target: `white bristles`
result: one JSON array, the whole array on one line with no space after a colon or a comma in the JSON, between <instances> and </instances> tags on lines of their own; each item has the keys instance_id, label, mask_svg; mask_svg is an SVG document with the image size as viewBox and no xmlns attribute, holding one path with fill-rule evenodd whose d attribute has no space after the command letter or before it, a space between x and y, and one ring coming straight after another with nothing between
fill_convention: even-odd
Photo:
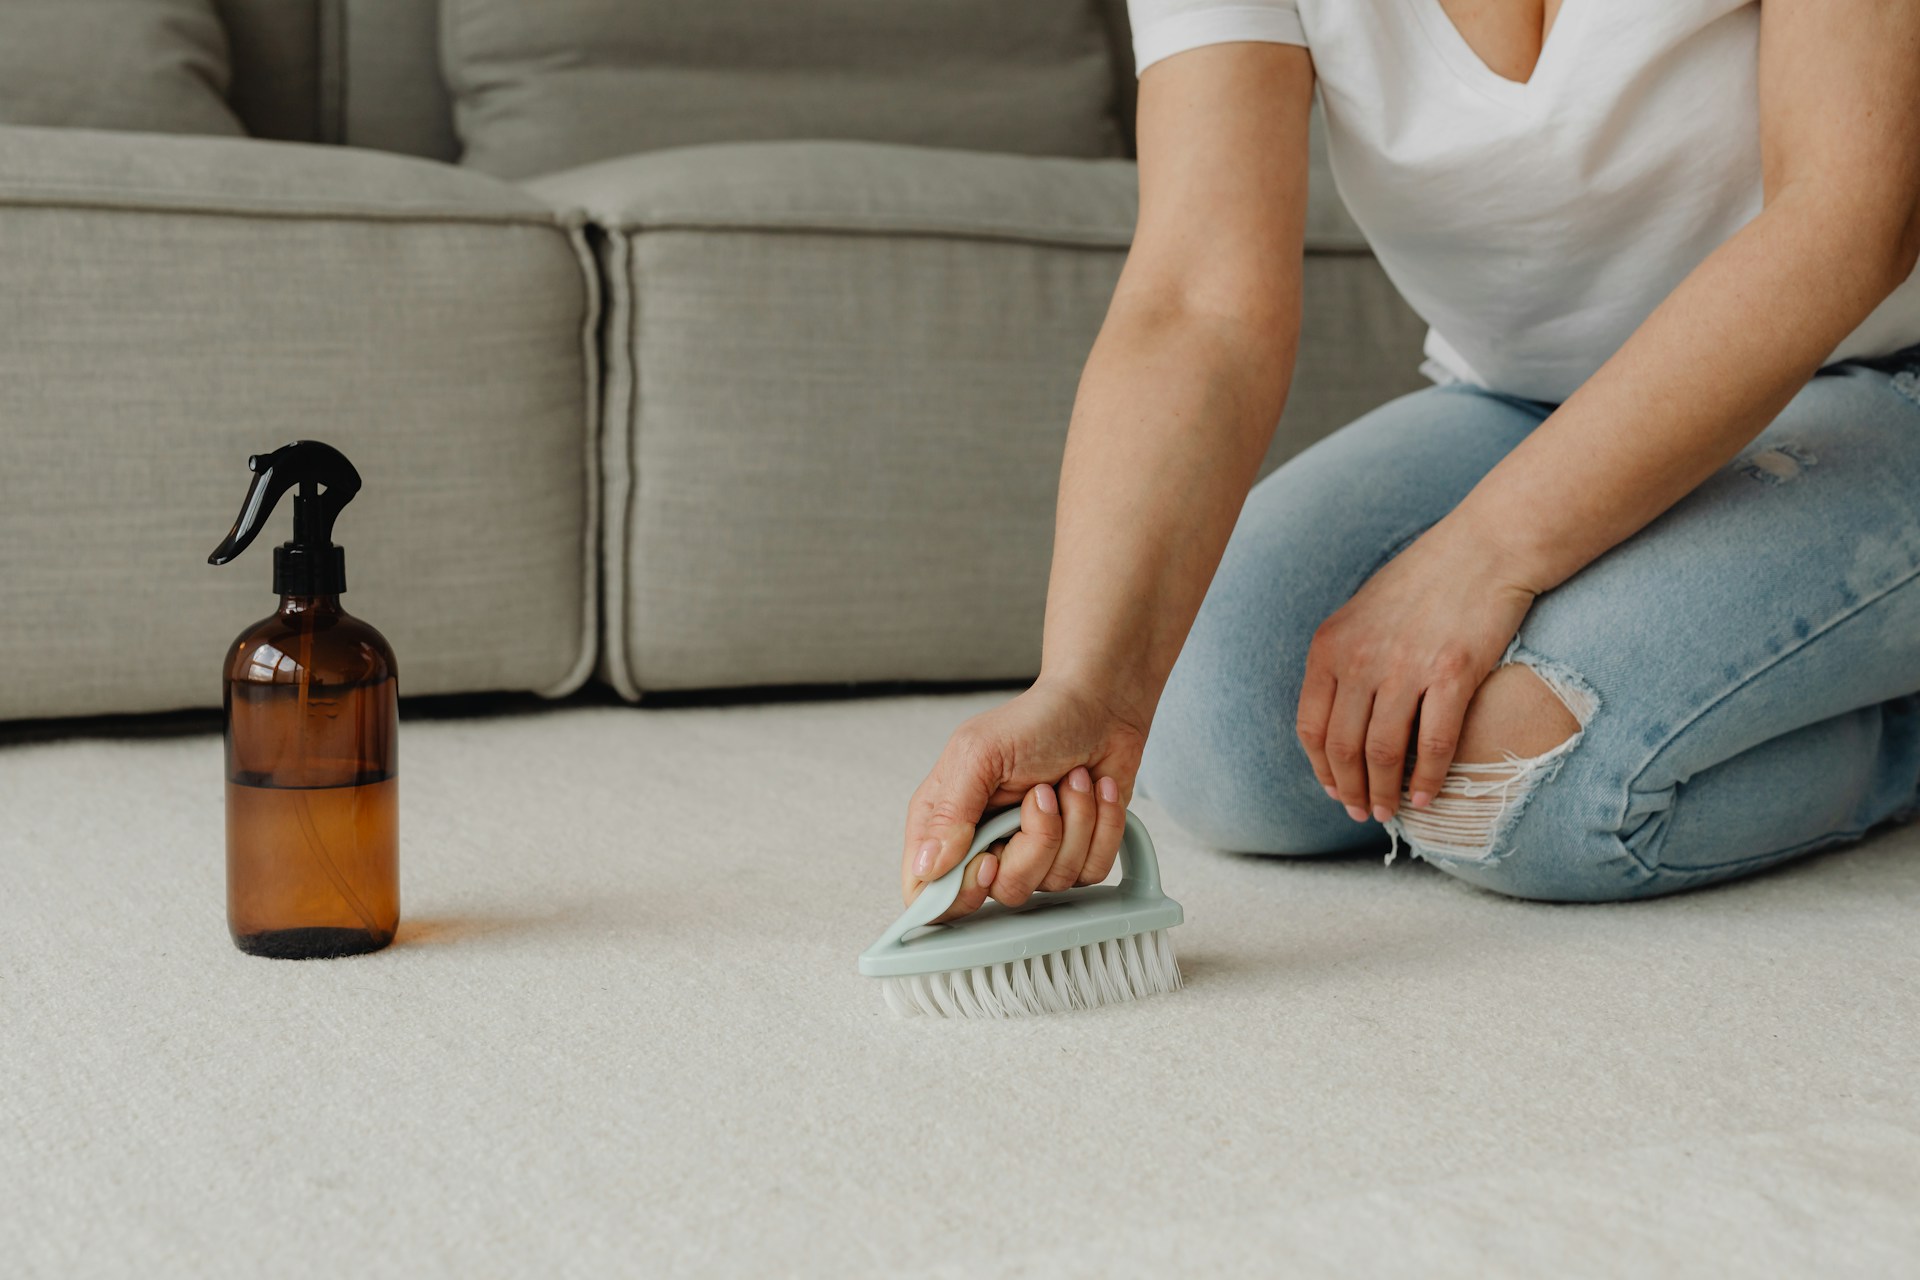
<instances>
[{"instance_id":1,"label":"white bristles","mask_svg":"<svg viewBox=\"0 0 1920 1280\"><path fill-rule=\"evenodd\" d=\"M1156 931L990 966L881 980L888 1006L897 1014L979 1018L1013 1017L1097 1007L1179 989L1183 983L1167 931Z\"/></svg>"}]
</instances>

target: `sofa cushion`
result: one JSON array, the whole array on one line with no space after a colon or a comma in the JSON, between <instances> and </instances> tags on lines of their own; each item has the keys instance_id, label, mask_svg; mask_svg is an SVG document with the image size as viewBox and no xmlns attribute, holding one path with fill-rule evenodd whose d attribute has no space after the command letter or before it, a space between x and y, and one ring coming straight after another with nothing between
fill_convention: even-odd
<instances>
[{"instance_id":1,"label":"sofa cushion","mask_svg":"<svg viewBox=\"0 0 1920 1280\"><path fill-rule=\"evenodd\" d=\"M1111 53L1102 12L1092 0L796 0L771 5L752 0L639 0L617 5L601 0L443 0L441 30L444 64L468 165L515 179L663 147L724 141L811 138L865 139L1027 154L1096 157L1120 154Z\"/></svg>"},{"instance_id":2,"label":"sofa cushion","mask_svg":"<svg viewBox=\"0 0 1920 1280\"><path fill-rule=\"evenodd\" d=\"M547 178L531 188L559 205L584 205L602 225L609 312L604 344L605 677L630 698L645 690L849 681L1017 678L1035 669L1057 463L1076 379L1124 259L1135 211L1133 168L1128 162L1042 159L843 142L732 145L662 152Z\"/></svg>"},{"instance_id":3,"label":"sofa cushion","mask_svg":"<svg viewBox=\"0 0 1920 1280\"><path fill-rule=\"evenodd\" d=\"M0 6L0 123L236 136L245 132L224 99L230 72L225 33L210 0L8 0Z\"/></svg>"},{"instance_id":4,"label":"sofa cushion","mask_svg":"<svg viewBox=\"0 0 1920 1280\"><path fill-rule=\"evenodd\" d=\"M285 513L251 554L222 569L204 563L245 493L247 456L308 435L340 445L365 475L365 488L337 526L348 560L348 608L378 625L395 645L403 693L573 689L590 674L595 633L592 596L597 293L582 229L507 183L449 166L332 146L6 127L0 134L0 420L9 483L0 528L0 719L218 705L220 656L239 628L272 609L270 546L285 537Z\"/></svg>"}]
</instances>

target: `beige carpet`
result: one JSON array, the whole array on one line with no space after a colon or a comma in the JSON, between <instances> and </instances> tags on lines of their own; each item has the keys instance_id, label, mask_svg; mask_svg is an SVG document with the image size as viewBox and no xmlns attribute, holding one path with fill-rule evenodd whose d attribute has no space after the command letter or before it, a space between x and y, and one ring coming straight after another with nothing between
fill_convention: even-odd
<instances>
[{"instance_id":1,"label":"beige carpet","mask_svg":"<svg viewBox=\"0 0 1920 1280\"><path fill-rule=\"evenodd\" d=\"M663 711L605 708L408 724L402 743L404 910L402 943L375 957L300 964L242 957L224 936L218 737L61 741L0 751L0 1266L28 1276L958 1275L1894 1275L1920 1258L1920 832L1900 832L1733 887L1622 908L1530 906L1461 887L1419 863L1259 860L1202 851L1143 804L1188 923L1174 934L1191 987L1132 1006L1014 1024L893 1019L853 958L894 915L899 810L951 725L990 698L973 696Z\"/></svg>"}]
</instances>

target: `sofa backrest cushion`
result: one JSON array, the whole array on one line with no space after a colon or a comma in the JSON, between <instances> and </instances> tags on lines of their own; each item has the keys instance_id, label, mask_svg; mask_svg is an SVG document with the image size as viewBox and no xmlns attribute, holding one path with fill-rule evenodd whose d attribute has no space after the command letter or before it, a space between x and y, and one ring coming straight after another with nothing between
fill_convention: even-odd
<instances>
[{"instance_id":1,"label":"sofa backrest cushion","mask_svg":"<svg viewBox=\"0 0 1920 1280\"><path fill-rule=\"evenodd\" d=\"M337 143L449 161L459 158L459 146L453 132L452 104L441 76L438 39L438 0L214 0L227 31L233 62L233 81L227 97L252 136L278 140Z\"/></svg>"},{"instance_id":2,"label":"sofa backrest cushion","mask_svg":"<svg viewBox=\"0 0 1920 1280\"><path fill-rule=\"evenodd\" d=\"M5 0L0 5L0 124L55 126L131 131L240 135L245 131L224 98L231 69L224 30L210 0Z\"/></svg>"},{"instance_id":3,"label":"sofa backrest cushion","mask_svg":"<svg viewBox=\"0 0 1920 1280\"><path fill-rule=\"evenodd\" d=\"M225 29L232 60L232 80L226 97L250 135L269 140L312 142L332 141L325 128L322 106L321 0L213 0Z\"/></svg>"},{"instance_id":4,"label":"sofa backrest cushion","mask_svg":"<svg viewBox=\"0 0 1920 1280\"><path fill-rule=\"evenodd\" d=\"M444 161L457 160L461 151L454 133L452 103L442 76L439 53L439 0L325 0L335 13L338 66L336 78L341 141L349 145L399 152ZM522 7L537 11L547 0L522 0Z\"/></svg>"},{"instance_id":5,"label":"sofa backrest cushion","mask_svg":"<svg viewBox=\"0 0 1920 1280\"><path fill-rule=\"evenodd\" d=\"M638 152L709 142L815 138L855 139L1027 154L1091 157L1121 155L1106 12L1097 0L545 0L441 0L441 51L466 164L508 178L526 177Z\"/></svg>"}]
</instances>

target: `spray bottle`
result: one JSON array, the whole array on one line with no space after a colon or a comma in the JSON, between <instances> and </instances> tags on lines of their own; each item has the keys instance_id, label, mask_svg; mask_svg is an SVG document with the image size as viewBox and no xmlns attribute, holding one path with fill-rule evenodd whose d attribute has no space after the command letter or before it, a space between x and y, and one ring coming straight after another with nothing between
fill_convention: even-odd
<instances>
[{"instance_id":1,"label":"spray bottle","mask_svg":"<svg viewBox=\"0 0 1920 1280\"><path fill-rule=\"evenodd\" d=\"M248 461L254 475L236 524L208 561L225 565L253 543L282 494L295 486L292 539L273 553L277 612L242 632L229 651L224 670L228 919L233 942L245 953L286 958L323 958L378 950L391 943L398 921L397 697L395 658L378 630L342 610L338 596L345 590L344 551L331 542L334 520L362 486L358 472L341 452L319 441L299 441Z\"/></svg>"}]
</instances>

